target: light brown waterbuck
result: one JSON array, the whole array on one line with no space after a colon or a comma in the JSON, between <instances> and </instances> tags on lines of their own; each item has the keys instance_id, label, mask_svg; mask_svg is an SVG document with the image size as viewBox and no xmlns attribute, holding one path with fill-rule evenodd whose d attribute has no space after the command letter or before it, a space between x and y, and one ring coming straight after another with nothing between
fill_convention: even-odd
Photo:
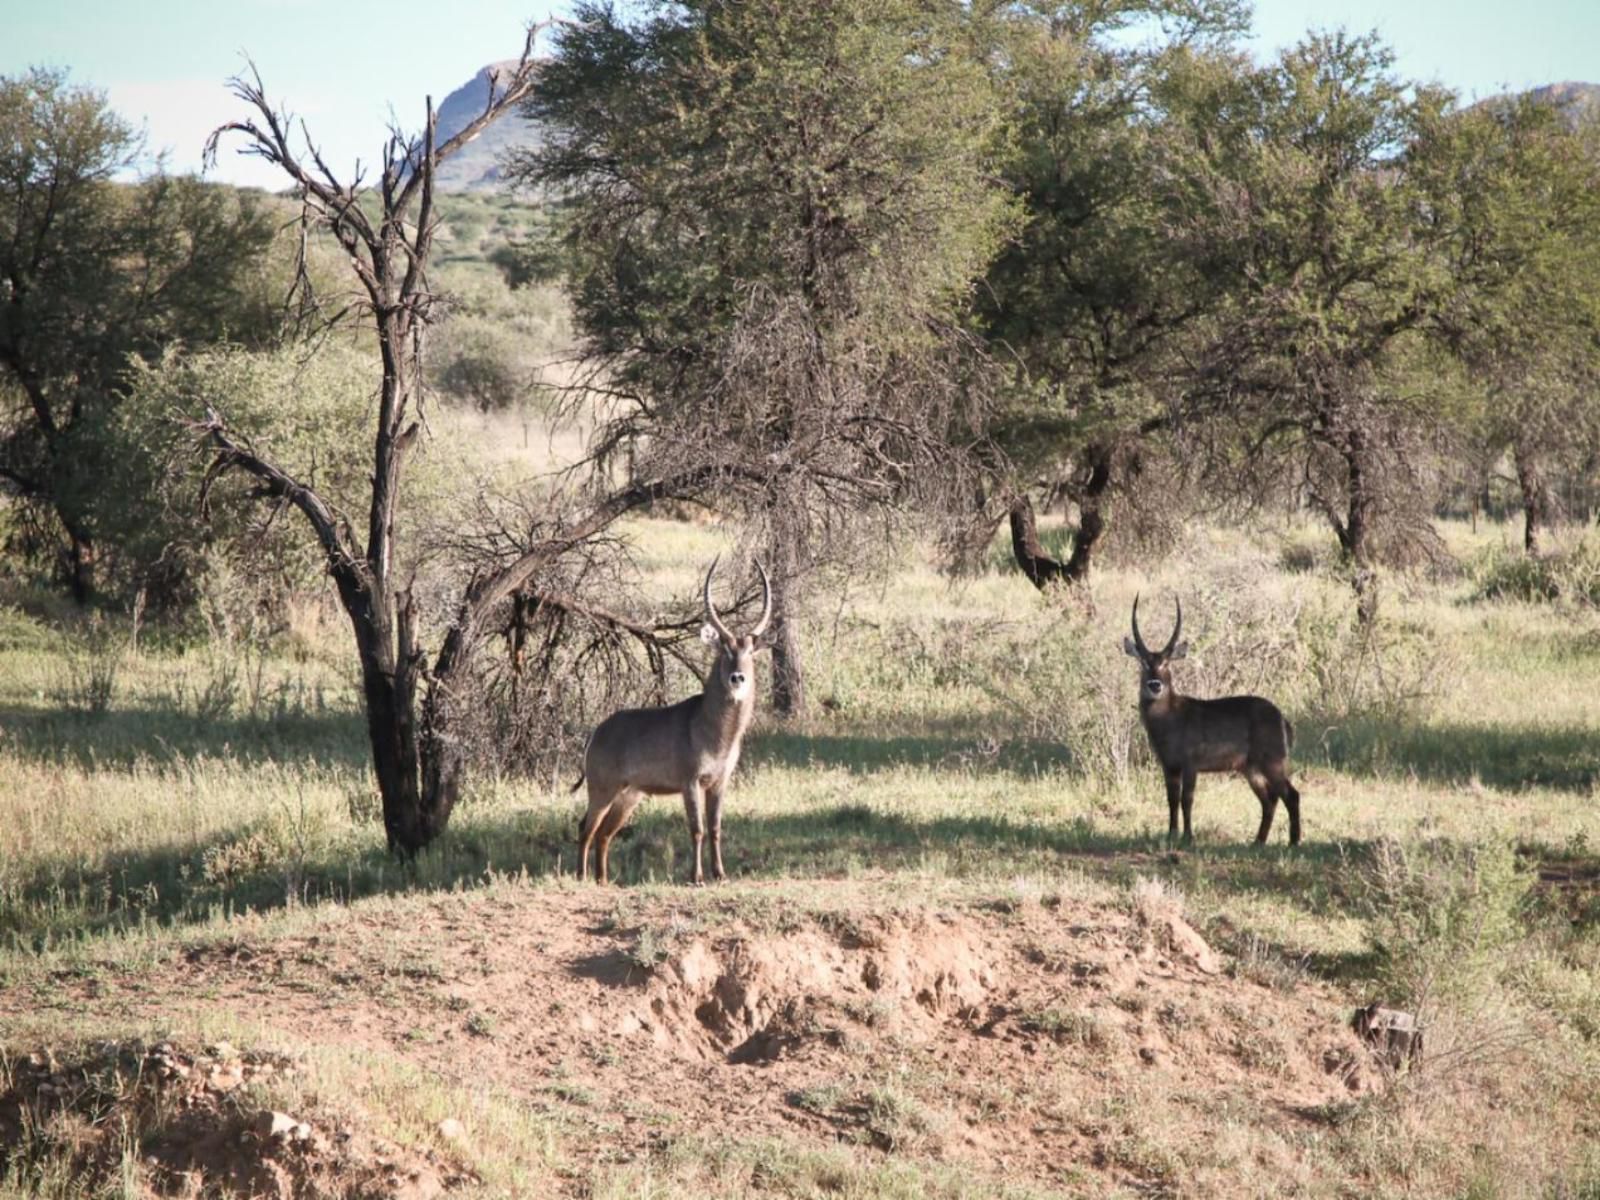
<instances>
[{"instance_id":1,"label":"light brown waterbuck","mask_svg":"<svg viewBox=\"0 0 1600 1200\"><path fill-rule=\"evenodd\" d=\"M1178 600L1176 625L1164 648L1153 652L1143 642L1137 620L1138 596L1132 611L1132 638L1124 638L1124 650L1141 662L1140 715L1152 749L1164 772L1169 808L1169 840L1177 837L1181 803L1184 842L1192 841L1191 814L1196 775L1202 772L1238 771L1246 778L1259 801L1262 815L1256 842L1266 842L1279 798L1283 799L1290 818L1289 843L1297 846L1301 837L1299 794L1289 777L1289 752L1293 742L1293 727L1273 703L1256 695L1203 699L1178 694L1172 683L1170 663L1186 656L1187 644L1180 641L1183 608Z\"/></svg>"},{"instance_id":2,"label":"light brown waterbuck","mask_svg":"<svg viewBox=\"0 0 1600 1200\"><path fill-rule=\"evenodd\" d=\"M705 830L709 826L714 878L726 878L721 851L721 814L725 788L739 761L742 739L752 719L755 691L754 658L772 615L772 592L765 568L757 561L763 589L763 615L747 635L737 636L722 622L711 599L711 585L718 561L714 559L703 586L707 622L701 636L717 650L702 693L669 706L621 710L604 719L593 732L585 755L584 770L573 790L587 781L588 806L579 826L579 879L586 878L590 846L596 846L596 872L599 882L607 884L609 844L645 796L682 793L694 850L693 884L703 884L702 848Z\"/></svg>"}]
</instances>

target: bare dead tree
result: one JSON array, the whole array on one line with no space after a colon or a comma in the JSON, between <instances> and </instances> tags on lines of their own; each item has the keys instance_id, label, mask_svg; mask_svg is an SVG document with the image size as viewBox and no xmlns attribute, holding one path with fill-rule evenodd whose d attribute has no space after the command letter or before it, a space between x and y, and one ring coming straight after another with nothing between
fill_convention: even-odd
<instances>
[{"instance_id":1,"label":"bare dead tree","mask_svg":"<svg viewBox=\"0 0 1600 1200\"><path fill-rule=\"evenodd\" d=\"M421 434L422 346L433 302L427 271L437 225L432 183L437 165L528 96L539 68L533 44L546 23L530 26L520 60L492 80L484 110L445 143L437 143L431 97L422 134L411 139L393 131L384 149L376 190L364 186L360 165L347 183L331 169L302 126L303 151L294 146L292 117L271 103L255 67L232 83L235 94L255 111L250 119L227 123L212 134L206 150L213 160L223 137L242 136L245 150L281 169L299 194L304 227L331 235L345 252L356 284L353 309L375 336L382 373L376 403L370 498L364 529L230 425L223 414L211 410L192 427L213 456L206 487L226 472L243 472L258 481L258 496L296 509L316 536L355 636L371 747L390 851L411 858L444 831L460 792L467 756L456 729L470 706L473 653L513 596L532 589L547 610L618 628L623 619L539 586L544 575L628 511L653 501L695 494L706 482L698 468L584 495L581 504L551 502L546 525L513 556L478 567L450 608L438 647L431 655L422 647L412 580L395 565L402 477Z\"/></svg>"},{"instance_id":2,"label":"bare dead tree","mask_svg":"<svg viewBox=\"0 0 1600 1200\"><path fill-rule=\"evenodd\" d=\"M619 391L596 437L590 462L603 473L622 460L633 474L651 478L698 457L708 485L695 500L706 507L743 516L747 545L769 564L772 590L773 708L780 716L796 715L806 708L806 680L799 636L807 594L820 570L841 566L869 570L884 566L906 512L917 512L925 530L966 512L990 448L985 421L991 394L990 365L979 346L955 329L940 330L941 350L904 355L868 340L829 332L806 305L759 285L746 290L738 317L715 351L675 370L684 382L656 397ZM578 387L624 374L627 364L596 349Z\"/></svg>"}]
</instances>

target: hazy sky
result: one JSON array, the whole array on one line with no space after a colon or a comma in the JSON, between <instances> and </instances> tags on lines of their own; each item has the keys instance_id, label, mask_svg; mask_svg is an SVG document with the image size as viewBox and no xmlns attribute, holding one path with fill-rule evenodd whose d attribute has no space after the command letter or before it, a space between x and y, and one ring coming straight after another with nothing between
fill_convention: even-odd
<instances>
[{"instance_id":1,"label":"hazy sky","mask_svg":"<svg viewBox=\"0 0 1600 1200\"><path fill-rule=\"evenodd\" d=\"M271 95L305 118L335 169L377 158L391 112L410 130L420 126L424 94L440 99L488 62L517 55L527 22L563 5L560 0L56 0L0 0L0 74L11 74L33 64L70 68L74 80L103 88L117 111L146 124L151 150L166 150L172 170L196 169L205 135L216 125L245 113L224 85L253 56ZM1561 80L1600 82L1600 0L1257 0L1255 49L1261 56L1293 41L1309 27L1376 28L1395 49L1402 74L1455 87L1469 98ZM214 174L228 181L278 186L282 181L257 162L225 150Z\"/></svg>"}]
</instances>

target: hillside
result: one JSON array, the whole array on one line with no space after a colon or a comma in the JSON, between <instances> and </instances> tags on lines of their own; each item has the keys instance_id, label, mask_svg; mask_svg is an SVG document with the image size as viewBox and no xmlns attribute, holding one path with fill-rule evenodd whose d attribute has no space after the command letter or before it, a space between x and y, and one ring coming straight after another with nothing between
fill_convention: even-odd
<instances>
[{"instance_id":1,"label":"hillside","mask_svg":"<svg viewBox=\"0 0 1600 1200\"><path fill-rule=\"evenodd\" d=\"M1531 95L1540 100L1552 102L1563 108L1574 122L1600 117L1600 84L1567 81L1555 83L1532 89Z\"/></svg>"},{"instance_id":2,"label":"hillside","mask_svg":"<svg viewBox=\"0 0 1600 1200\"><path fill-rule=\"evenodd\" d=\"M508 149L538 142L538 132L533 123L518 116L511 116L491 125L441 167L436 176L437 186L446 191L480 191L501 187L500 159ZM438 137L440 141L452 136L485 108L491 72L508 71L515 64L510 61L486 65L470 80L450 92L438 106Z\"/></svg>"}]
</instances>

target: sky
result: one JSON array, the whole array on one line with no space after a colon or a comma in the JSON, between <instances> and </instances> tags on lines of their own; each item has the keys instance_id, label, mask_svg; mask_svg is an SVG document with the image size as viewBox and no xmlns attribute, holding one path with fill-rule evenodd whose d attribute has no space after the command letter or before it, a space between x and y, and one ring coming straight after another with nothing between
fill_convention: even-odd
<instances>
[{"instance_id":1,"label":"sky","mask_svg":"<svg viewBox=\"0 0 1600 1200\"><path fill-rule=\"evenodd\" d=\"M518 55L527 23L547 15L558 0L0 0L0 74L10 75L35 65L69 69L73 80L104 90L113 109L145 128L150 151L165 152L169 171L199 170L202 144L212 127L247 114L225 84L253 58L271 97L305 120L335 171L377 160L392 118L409 130L421 126L424 96L432 94L436 103L488 63ZM1311 28L1376 29L1395 50L1401 75L1456 88L1467 100L1551 82L1574 80L1600 83L1600 0L1256 0L1254 53L1266 58ZM229 182L279 187L282 179L260 162L225 148L210 176Z\"/></svg>"}]
</instances>

